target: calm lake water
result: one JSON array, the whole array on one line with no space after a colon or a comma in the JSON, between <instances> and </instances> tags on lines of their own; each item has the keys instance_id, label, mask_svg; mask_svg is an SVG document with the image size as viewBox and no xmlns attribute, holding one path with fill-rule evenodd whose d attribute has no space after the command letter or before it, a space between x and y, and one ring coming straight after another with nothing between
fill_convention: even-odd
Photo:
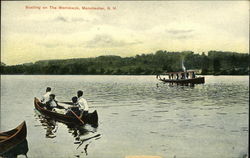
<instances>
[{"instance_id":1,"label":"calm lake water","mask_svg":"<svg viewBox=\"0 0 250 158\"><path fill-rule=\"evenodd\" d=\"M203 85L195 85L195 87L181 86L172 86L160 82L156 80L155 76L49 76L1 75L1 131L7 130L17 126L21 121L26 120L28 133L27 138L29 150L27 154L29 158L52 157L68 158L77 157L102 158L122 158L128 155L157 155L167 158L237 158L241 157L248 152L249 83L249 76L206 76L206 83ZM54 122L46 123L43 118L39 118L38 114L34 109L33 101L34 97L41 97L47 86L51 86L59 101L70 101L71 97L76 95L77 90L82 89L86 98L91 106L90 111L97 110L99 117L99 125L97 129L87 125L82 129L71 129L62 123Z\"/></svg>"}]
</instances>

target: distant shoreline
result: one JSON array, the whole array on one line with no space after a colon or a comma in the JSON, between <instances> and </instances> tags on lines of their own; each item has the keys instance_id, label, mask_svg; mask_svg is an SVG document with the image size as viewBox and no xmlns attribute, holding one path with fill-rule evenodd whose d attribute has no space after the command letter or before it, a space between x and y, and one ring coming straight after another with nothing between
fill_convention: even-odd
<instances>
[{"instance_id":1,"label":"distant shoreline","mask_svg":"<svg viewBox=\"0 0 250 158\"><path fill-rule=\"evenodd\" d=\"M0 74L2 76L157 76L155 75L138 75L140 74L136 75L122 75L124 74L118 75L117 74L115 75L98 74L82 74L84 75L78 74L62 74L64 75L56 74ZM231 74L227 75L203 75L197 74L197 76L249 76L248 74L246 75L229 75Z\"/></svg>"},{"instance_id":2,"label":"distant shoreline","mask_svg":"<svg viewBox=\"0 0 250 158\"><path fill-rule=\"evenodd\" d=\"M1 69L0 74L4 74L43 75L152 75L163 74L166 72L178 72L183 70L182 63L184 64L184 68L188 70L197 70L199 75L249 75L249 54L245 54L234 52L213 51L209 51L208 54L202 53L203 54L198 54L191 51L179 52L168 52L163 50L159 50L154 53L137 55L133 57L123 57L112 55L103 56L99 56L94 58L84 58L49 60L43 60L32 63L21 64L17 65L7 65L1 62Z\"/></svg>"}]
</instances>

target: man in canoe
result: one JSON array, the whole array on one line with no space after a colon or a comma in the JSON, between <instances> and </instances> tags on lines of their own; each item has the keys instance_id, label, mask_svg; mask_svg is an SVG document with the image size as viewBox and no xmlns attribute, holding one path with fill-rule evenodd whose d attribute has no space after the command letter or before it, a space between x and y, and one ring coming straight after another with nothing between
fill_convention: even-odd
<instances>
[{"instance_id":1,"label":"man in canoe","mask_svg":"<svg viewBox=\"0 0 250 158\"><path fill-rule=\"evenodd\" d=\"M56 110L53 111L58 111L56 109L55 108L61 109L65 109L65 108L59 105L58 104L58 103L55 99L55 94L50 94L49 97L49 99L45 104L46 109L51 110L55 109Z\"/></svg>"},{"instance_id":2,"label":"man in canoe","mask_svg":"<svg viewBox=\"0 0 250 158\"><path fill-rule=\"evenodd\" d=\"M83 113L82 112L79 108L80 108L80 106L77 101L78 101L78 97L74 96L76 97L72 97L72 104L67 110L66 115L70 116L74 116L74 113L73 115L72 111L78 116L79 116Z\"/></svg>"},{"instance_id":3,"label":"man in canoe","mask_svg":"<svg viewBox=\"0 0 250 158\"><path fill-rule=\"evenodd\" d=\"M46 109L51 110L54 108L56 108L58 105L57 101L55 99L55 94L50 94L49 97L49 99L45 104Z\"/></svg>"},{"instance_id":4,"label":"man in canoe","mask_svg":"<svg viewBox=\"0 0 250 158\"><path fill-rule=\"evenodd\" d=\"M83 115L87 115L88 113L89 107L87 103L86 99L83 98L83 91L79 90L77 93L77 97L78 97L77 103L83 111Z\"/></svg>"},{"instance_id":5,"label":"man in canoe","mask_svg":"<svg viewBox=\"0 0 250 158\"><path fill-rule=\"evenodd\" d=\"M44 103L48 102L49 100L49 99L51 92L51 88L49 87L46 88L46 92L42 97L41 102Z\"/></svg>"}]
</instances>

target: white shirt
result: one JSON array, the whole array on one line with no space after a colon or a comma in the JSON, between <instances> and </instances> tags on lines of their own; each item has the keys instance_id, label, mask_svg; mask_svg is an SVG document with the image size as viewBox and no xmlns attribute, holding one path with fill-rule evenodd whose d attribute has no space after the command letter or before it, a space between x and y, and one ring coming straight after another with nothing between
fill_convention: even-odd
<instances>
[{"instance_id":1,"label":"white shirt","mask_svg":"<svg viewBox=\"0 0 250 158\"><path fill-rule=\"evenodd\" d=\"M57 102L56 104L55 100L53 100L50 102L50 106L53 108L57 107Z\"/></svg>"},{"instance_id":2,"label":"white shirt","mask_svg":"<svg viewBox=\"0 0 250 158\"><path fill-rule=\"evenodd\" d=\"M57 107L57 104L55 100L50 100L45 104L47 104L53 109Z\"/></svg>"},{"instance_id":3,"label":"white shirt","mask_svg":"<svg viewBox=\"0 0 250 158\"><path fill-rule=\"evenodd\" d=\"M43 102L41 103L47 103L45 102L49 101L49 95L52 93L50 92L46 92L42 97L41 101Z\"/></svg>"},{"instance_id":4,"label":"white shirt","mask_svg":"<svg viewBox=\"0 0 250 158\"><path fill-rule=\"evenodd\" d=\"M73 105L69 105L68 108L69 109L74 108L72 107L76 107L81 108L80 104L77 102L78 103L73 103Z\"/></svg>"},{"instance_id":5,"label":"white shirt","mask_svg":"<svg viewBox=\"0 0 250 158\"><path fill-rule=\"evenodd\" d=\"M81 98L78 98L78 102L77 102L81 109L85 110L83 111L88 111L89 109L89 107L87 103L86 99L83 98L83 97L79 97Z\"/></svg>"}]
</instances>

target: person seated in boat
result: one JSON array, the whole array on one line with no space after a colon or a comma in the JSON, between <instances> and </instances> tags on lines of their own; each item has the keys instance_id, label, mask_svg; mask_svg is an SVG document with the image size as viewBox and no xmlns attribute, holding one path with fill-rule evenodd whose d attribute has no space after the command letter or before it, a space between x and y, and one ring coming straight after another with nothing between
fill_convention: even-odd
<instances>
[{"instance_id":1,"label":"person seated in boat","mask_svg":"<svg viewBox=\"0 0 250 158\"><path fill-rule=\"evenodd\" d=\"M50 94L49 102L48 100L45 104L45 108L52 111L63 114L65 113L65 107L62 106L57 103L59 102L55 100L55 94Z\"/></svg>"},{"instance_id":2,"label":"person seated in boat","mask_svg":"<svg viewBox=\"0 0 250 158\"><path fill-rule=\"evenodd\" d=\"M49 99L45 104L45 108L49 110L52 110L54 108L60 107L55 99L55 94L51 94L49 95Z\"/></svg>"},{"instance_id":3,"label":"person seated in boat","mask_svg":"<svg viewBox=\"0 0 250 158\"><path fill-rule=\"evenodd\" d=\"M51 88L49 87L46 88L46 92L42 97L41 102L44 104L49 101L49 99L51 92Z\"/></svg>"},{"instance_id":4,"label":"person seated in boat","mask_svg":"<svg viewBox=\"0 0 250 158\"><path fill-rule=\"evenodd\" d=\"M185 74L183 73L181 73L181 79L185 79Z\"/></svg>"},{"instance_id":5,"label":"person seated in boat","mask_svg":"<svg viewBox=\"0 0 250 158\"><path fill-rule=\"evenodd\" d=\"M176 74L176 80L180 79L179 78L179 74Z\"/></svg>"},{"instance_id":6,"label":"person seated in boat","mask_svg":"<svg viewBox=\"0 0 250 158\"><path fill-rule=\"evenodd\" d=\"M188 79L189 75L188 71L186 74L186 78Z\"/></svg>"},{"instance_id":7,"label":"person seated in boat","mask_svg":"<svg viewBox=\"0 0 250 158\"><path fill-rule=\"evenodd\" d=\"M82 113L81 109L80 111L80 106L77 101L78 101L78 97L74 96L76 97L72 97L72 104L67 110L66 115L70 116L74 116L74 113L73 115L72 111L78 116L80 116Z\"/></svg>"},{"instance_id":8,"label":"person seated in boat","mask_svg":"<svg viewBox=\"0 0 250 158\"><path fill-rule=\"evenodd\" d=\"M77 103L83 111L83 115L87 115L89 110L89 107L87 102L86 99L83 98L83 91L79 90L77 93L77 97L78 97Z\"/></svg>"},{"instance_id":9,"label":"person seated in boat","mask_svg":"<svg viewBox=\"0 0 250 158\"><path fill-rule=\"evenodd\" d=\"M192 78L195 78L196 77L194 72L192 72Z\"/></svg>"},{"instance_id":10,"label":"person seated in boat","mask_svg":"<svg viewBox=\"0 0 250 158\"><path fill-rule=\"evenodd\" d=\"M174 74L171 74L171 78L173 81L174 75Z\"/></svg>"}]
</instances>

